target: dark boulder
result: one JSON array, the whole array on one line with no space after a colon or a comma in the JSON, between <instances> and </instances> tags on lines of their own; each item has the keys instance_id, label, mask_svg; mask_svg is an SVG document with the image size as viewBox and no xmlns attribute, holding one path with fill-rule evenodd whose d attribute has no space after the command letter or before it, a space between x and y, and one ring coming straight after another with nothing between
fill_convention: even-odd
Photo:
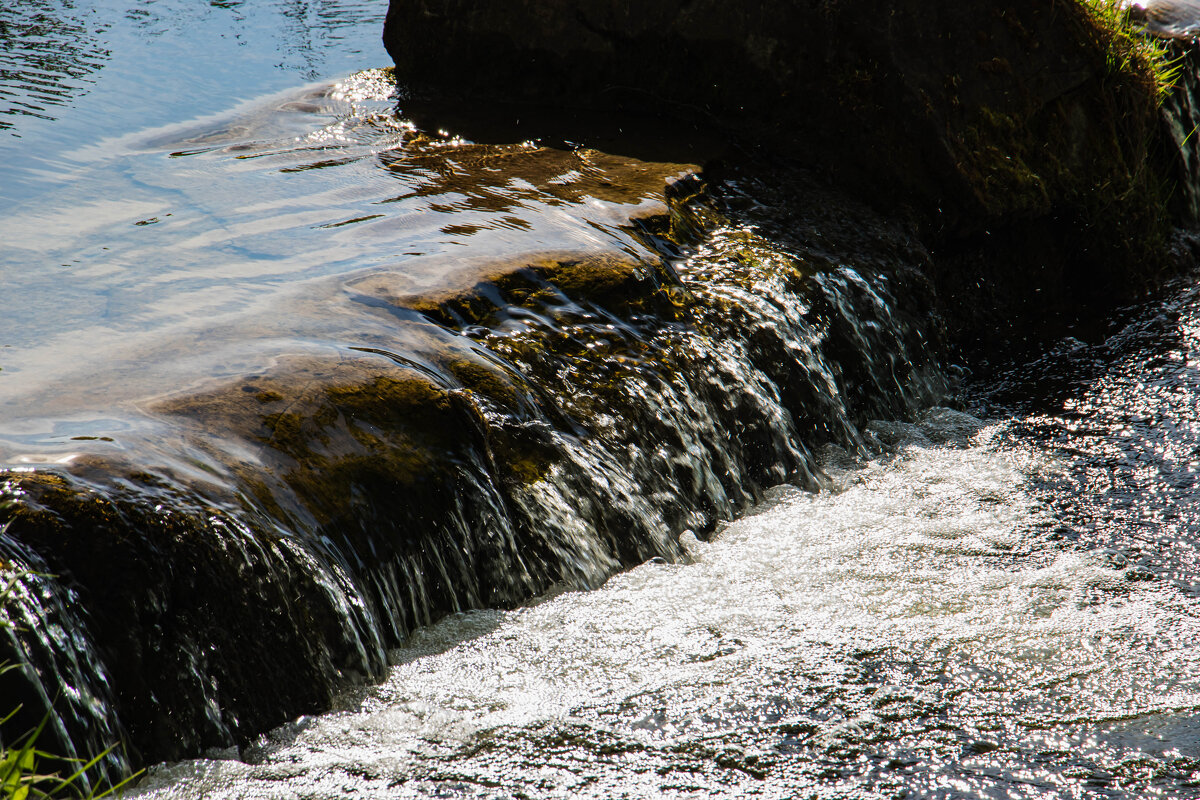
<instances>
[{"instance_id":1,"label":"dark boulder","mask_svg":"<svg viewBox=\"0 0 1200 800\"><path fill-rule=\"evenodd\" d=\"M966 340L1021 329L1020 319L1044 318L1062 310L1131 294L1151 283L1169 260L1170 227L1195 214L1185 187L1187 159L1158 109L1155 77L1129 41L1075 0L973 0L936 4L891 0L727 3L714 0L655 0L634 4L613 0L517 0L499 5L455 0L391 0L383 38L409 97L432 96L650 111L714 124L744 143L769 146L774 158L791 160L898 218L913 220L919 237L935 254L932 272L952 327Z\"/></svg>"}]
</instances>

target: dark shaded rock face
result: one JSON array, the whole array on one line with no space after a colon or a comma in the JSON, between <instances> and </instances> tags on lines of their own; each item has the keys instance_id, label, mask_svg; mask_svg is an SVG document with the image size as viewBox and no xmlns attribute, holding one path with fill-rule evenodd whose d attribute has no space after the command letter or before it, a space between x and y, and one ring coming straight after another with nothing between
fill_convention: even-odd
<instances>
[{"instance_id":1,"label":"dark shaded rock face","mask_svg":"<svg viewBox=\"0 0 1200 800\"><path fill-rule=\"evenodd\" d=\"M1112 137L1114 115L1089 106L1121 102L1098 91L1103 57L1072 3L817 3L654 0L637 4L606 0L577 3L531 0L495 5L453 0L393 0L383 38L403 80L419 92L429 88L464 95L498 95L515 101L615 105L708 115L740 131L781 145L804 162L824 165L844 181L973 226L981 214L1044 210L1072 179L1069 173L1094 169ZM1036 145L1025 152L987 152L1013 139ZM1002 170L994 161L1012 158L1017 162Z\"/></svg>"},{"instance_id":2,"label":"dark shaded rock face","mask_svg":"<svg viewBox=\"0 0 1200 800\"><path fill-rule=\"evenodd\" d=\"M1170 224L1195 213L1176 188L1186 176L1177 145L1165 131L1149 80L1110 64L1107 54L1117 45L1110 33L1096 26L1080 4L1069 0L1005 2L750 2L659 0L635 4L611 0L519 0L501 5L452 0L391 0L384 40L410 93L500 98L521 102L634 108L703 119L798 163L892 214L913 220L934 255L934 273L951 327L967 341L1016 333L1014 318L1043 318L1068 306L1102 302L1144 286L1164 263Z\"/></svg>"},{"instance_id":3,"label":"dark shaded rock face","mask_svg":"<svg viewBox=\"0 0 1200 800\"><path fill-rule=\"evenodd\" d=\"M1179 178L1175 185L1177 205L1181 206L1180 216L1186 220L1200 220L1200 149L1196 145L1194 132L1200 124L1200 51L1193 46L1176 43L1173 51L1181 67L1175 78L1172 90L1163 103L1164 126L1179 159Z\"/></svg>"}]
</instances>

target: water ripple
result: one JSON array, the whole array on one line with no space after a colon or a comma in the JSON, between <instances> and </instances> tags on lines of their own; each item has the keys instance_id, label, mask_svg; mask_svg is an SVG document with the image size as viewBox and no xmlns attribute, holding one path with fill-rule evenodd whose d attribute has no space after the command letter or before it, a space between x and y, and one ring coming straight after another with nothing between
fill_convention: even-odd
<instances>
[{"instance_id":1,"label":"water ripple","mask_svg":"<svg viewBox=\"0 0 1200 800\"><path fill-rule=\"evenodd\" d=\"M94 73L103 67L112 54L101 41L102 28L74 7L70 0L12 0L0 6L0 131L10 130L18 136L16 116L30 116L50 120L57 116L56 107L67 105L94 82Z\"/></svg>"}]
</instances>

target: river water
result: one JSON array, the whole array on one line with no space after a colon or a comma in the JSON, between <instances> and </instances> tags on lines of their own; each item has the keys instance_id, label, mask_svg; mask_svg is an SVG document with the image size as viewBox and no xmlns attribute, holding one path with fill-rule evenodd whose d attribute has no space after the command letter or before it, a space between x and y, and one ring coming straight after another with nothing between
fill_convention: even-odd
<instances>
[{"instance_id":1,"label":"river water","mask_svg":"<svg viewBox=\"0 0 1200 800\"><path fill-rule=\"evenodd\" d=\"M461 613L420 631L391 656L393 666L384 684L347 696L341 711L284 726L246 749L154 769L140 788L149 797L1180 797L1200 792L1200 620L1196 486L1200 447L1200 291L1181 285L1162 302L1132 310L1092 345L1070 338L1044 358L974 385L971 397L991 421L944 409L929 410L916 424L875 422L868 433L882 454L864 461L834 447L822 454L833 485L818 495L787 488L704 543L684 534L685 563L649 563L611 579L597 591L561 593L516 610Z\"/></svg>"},{"instance_id":2,"label":"river water","mask_svg":"<svg viewBox=\"0 0 1200 800\"><path fill-rule=\"evenodd\" d=\"M830 445L818 454L827 477L820 493L777 487L764 504L702 540L685 532L676 564L655 560L609 578L592 591L556 591L513 610L468 610L419 629L395 651L384 683L347 692L334 712L289 723L246 747L152 768L133 794L151 798L317 797L1194 797L1200 795L1200 510L1200 292L1184 281L1153 301L1053 345L1047 356L966 380L956 410L933 408L914 422L878 421L860 431L861 454ZM661 209L654 186L686 169L687 152L650 161L534 142L484 147L397 115L379 41L383 3L283 0L274 3L18 0L0 7L0 285L14 302L0 325L0 443L17 450L40 447L56 458L77 437L114 436L140 425L139 398L272 355L230 356L249 331L260 341L321 333L286 301L293 288L403 260L417 287L443 277L456 252L499 254L507 247L640 249L619 222Z\"/></svg>"},{"instance_id":3,"label":"river water","mask_svg":"<svg viewBox=\"0 0 1200 800\"><path fill-rule=\"evenodd\" d=\"M514 611L472 611L423 629L397 652L385 684L346 698L344 710L283 727L244 751L155 769L142 785L147 797L1146 797L1194 797L1200 789L1200 605L1197 601L1196 406L1200 391L1200 297L1185 289L1094 347L1069 339L1061 352L989 385L992 413L1001 414L1000 398L1040 367L1061 376L1057 391L1022 400L1023 411L989 422L948 409L933 409L915 424L877 422L870 430L891 455L860 462L833 448L824 453L833 488L815 495L781 487L764 506L725 527L707 544L685 537L688 564L645 564L590 592L562 594Z\"/></svg>"},{"instance_id":4,"label":"river water","mask_svg":"<svg viewBox=\"0 0 1200 800\"><path fill-rule=\"evenodd\" d=\"M1200 704L1200 605L1166 576L1143 577L1130 564L1068 536L1051 506L1066 499L1039 488L1076 466L1042 447L1001 444L1014 429L936 410L920 425L880 425L881 433L902 446L896 457L844 470L834 467L837 489L816 495L781 488L766 506L728 526L709 544L690 542L688 565L644 565L589 593L569 593L517 611L465 613L423 630L392 656L395 663L385 684L347 700L347 710L285 726L237 758L191 762L156 769L143 785L148 797L700 797L1191 797L1197 792L1197 709Z\"/></svg>"}]
</instances>

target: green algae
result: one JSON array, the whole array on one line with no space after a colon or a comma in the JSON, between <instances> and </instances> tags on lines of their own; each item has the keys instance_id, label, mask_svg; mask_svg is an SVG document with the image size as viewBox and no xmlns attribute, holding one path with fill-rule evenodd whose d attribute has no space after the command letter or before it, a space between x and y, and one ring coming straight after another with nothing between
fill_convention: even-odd
<instances>
[{"instance_id":1,"label":"green algae","mask_svg":"<svg viewBox=\"0 0 1200 800\"><path fill-rule=\"evenodd\" d=\"M479 359L452 357L439 364L471 393L498 405L502 408L515 410L520 408L528 402L528 387L518 382L518 376L496 365Z\"/></svg>"}]
</instances>

